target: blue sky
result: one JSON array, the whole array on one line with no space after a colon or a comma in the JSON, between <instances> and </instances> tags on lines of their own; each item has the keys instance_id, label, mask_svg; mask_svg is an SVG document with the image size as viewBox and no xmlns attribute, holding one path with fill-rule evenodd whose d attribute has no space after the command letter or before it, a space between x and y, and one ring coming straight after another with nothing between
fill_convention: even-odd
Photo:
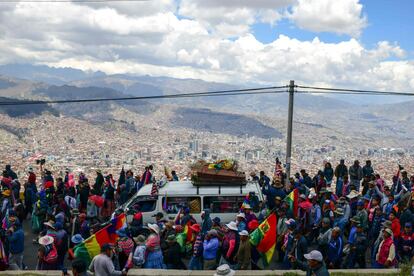
<instances>
[{"instance_id":1,"label":"blue sky","mask_svg":"<svg viewBox=\"0 0 414 276\"><path fill-rule=\"evenodd\" d=\"M366 0L360 2L363 6L362 14L367 17L367 24L358 40L367 48L374 48L379 41L388 41L392 43L397 43L400 47L406 51L407 57L414 57L414 0ZM273 25L264 23L257 23L252 26L252 30L256 38L263 43L268 43L273 41L280 35L285 35L302 40L311 40L317 36L321 41L331 43L337 43L345 40L349 40L352 36L345 34L338 34L331 32L316 32L300 28L294 24L289 19L285 18Z\"/></svg>"}]
</instances>

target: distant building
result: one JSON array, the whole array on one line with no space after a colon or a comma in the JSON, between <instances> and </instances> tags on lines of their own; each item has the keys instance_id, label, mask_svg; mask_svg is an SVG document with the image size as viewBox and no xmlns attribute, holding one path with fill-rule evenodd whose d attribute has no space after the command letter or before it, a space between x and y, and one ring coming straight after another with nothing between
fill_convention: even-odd
<instances>
[{"instance_id":1,"label":"distant building","mask_svg":"<svg viewBox=\"0 0 414 276\"><path fill-rule=\"evenodd\" d=\"M199 142L198 140L194 140L190 142L189 145L189 149L194 152L197 153L199 150Z\"/></svg>"}]
</instances>

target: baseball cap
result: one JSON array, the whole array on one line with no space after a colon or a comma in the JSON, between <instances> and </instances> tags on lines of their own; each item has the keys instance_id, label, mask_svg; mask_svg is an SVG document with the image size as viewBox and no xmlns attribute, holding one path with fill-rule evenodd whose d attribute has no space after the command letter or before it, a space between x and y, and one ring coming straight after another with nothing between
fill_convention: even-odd
<instances>
[{"instance_id":1,"label":"baseball cap","mask_svg":"<svg viewBox=\"0 0 414 276\"><path fill-rule=\"evenodd\" d=\"M323 261L323 257L320 251L316 250L313 250L307 254L304 254L304 257L308 260L315 260L321 262Z\"/></svg>"}]
</instances>

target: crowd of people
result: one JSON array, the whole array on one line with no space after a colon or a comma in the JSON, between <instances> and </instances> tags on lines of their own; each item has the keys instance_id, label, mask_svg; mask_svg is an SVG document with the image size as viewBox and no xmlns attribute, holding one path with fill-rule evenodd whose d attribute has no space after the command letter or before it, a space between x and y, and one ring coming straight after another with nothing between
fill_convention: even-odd
<instances>
[{"instance_id":1,"label":"crowd of people","mask_svg":"<svg viewBox=\"0 0 414 276\"><path fill-rule=\"evenodd\" d=\"M388 183L377 174L369 159L363 167L356 160L349 168L342 159L335 168L328 162L312 177L303 169L288 180L278 160L272 178L263 172L250 174L251 180L258 182L265 198L264 202L244 203L231 222L222 222L219 217L211 217L209 209L202 210L202 220L198 221L192 216L189 206L183 206L173 220L166 219L162 212L156 214L156 224L144 224L142 212L133 213L133 220L124 227L116 231L117 239L115 243L106 243L100 247L101 253L91 257L82 244L116 213L116 207L121 205L145 185L156 185L152 166L146 167L142 175L136 175L130 170L121 172L116 180L112 174L104 175L99 169L92 184L83 172L76 176L68 169L63 177L56 177L41 165L37 172L30 167L26 177L20 179L8 164L1 178L1 210L0 269L27 270L23 256L26 242L39 244L37 270L63 270L70 265L74 275L85 275L87 270L99 275L126 275L130 268L217 270L220 276L230 274L235 270L264 269L263 258L258 250L250 241L250 235L271 214L276 214L277 218L275 253L271 262L279 269L301 269L317 275L329 275L328 269L349 268L391 268L411 261L414 254L414 201L412 197L414 179L399 165L392 180ZM28 241L22 229L23 221L30 223L32 231L38 235L36 239ZM177 173L173 172L163 175L170 181L178 181ZM291 205L286 198L293 193L295 202Z\"/></svg>"}]
</instances>

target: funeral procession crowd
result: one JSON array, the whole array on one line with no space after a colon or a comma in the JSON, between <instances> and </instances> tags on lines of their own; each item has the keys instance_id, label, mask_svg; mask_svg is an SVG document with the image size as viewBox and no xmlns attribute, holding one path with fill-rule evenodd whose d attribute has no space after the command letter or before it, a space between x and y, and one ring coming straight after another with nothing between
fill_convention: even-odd
<instances>
[{"instance_id":1,"label":"funeral procession crowd","mask_svg":"<svg viewBox=\"0 0 414 276\"><path fill-rule=\"evenodd\" d=\"M335 164L325 162L314 176L303 169L288 180L282 165L278 160L268 176L264 171L250 173L249 180L257 182L264 200L253 193L244 195L231 221L225 221L218 216L212 216L210 208L201 208L201 219L195 219L191 206L182 205L172 218L161 212L156 212L154 223L146 223L143 208L125 212L120 208L144 186L151 185L151 195L157 196L162 181L156 181L154 169L150 164L140 173L122 168L119 177L96 170L92 176L81 173L74 173L68 168L63 176L51 172L41 159L38 166L29 167L19 179L11 164L6 166L1 177L1 195L0 270L62 270L65 275L69 269L75 275L127 275L130 268L208 270L216 270L216 275L232 275L239 270L254 270L265 269L270 266L277 269L299 269L307 271L308 275L329 275L329 269L376 268L395 268L404 263L410 263L414 254L414 204L413 196L414 178L400 165L396 165L393 178L386 181L375 171L375 167L368 159L363 165L357 160L349 164L342 160ZM37 251L37 267L27 267L23 254L28 244L35 244ZM166 170L158 175L165 182L181 181L178 173ZM29 237L22 228L28 224L33 234ZM166 199L163 208L169 208Z\"/></svg>"}]
</instances>

